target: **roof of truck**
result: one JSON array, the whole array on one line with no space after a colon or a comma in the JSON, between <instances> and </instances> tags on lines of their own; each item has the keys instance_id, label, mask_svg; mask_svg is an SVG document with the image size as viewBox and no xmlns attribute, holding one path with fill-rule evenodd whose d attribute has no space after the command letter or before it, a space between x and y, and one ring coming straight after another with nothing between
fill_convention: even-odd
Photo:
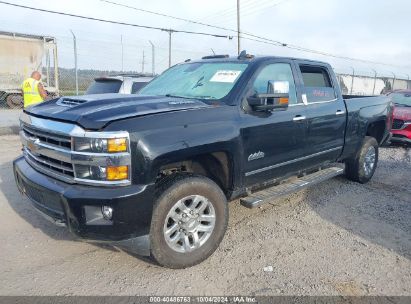
<instances>
[{"instance_id":1,"label":"roof of truck","mask_svg":"<svg viewBox=\"0 0 411 304\"><path fill-rule=\"evenodd\" d=\"M106 80L111 81L109 80L118 81L124 81L125 78L133 79L133 81L138 82L147 82L151 81L154 77L146 76L141 76L123 75L109 75L107 76L103 76L95 78L96 81Z\"/></svg>"},{"instance_id":2,"label":"roof of truck","mask_svg":"<svg viewBox=\"0 0 411 304\"><path fill-rule=\"evenodd\" d=\"M307 62L318 63L324 65L329 65L329 63L317 60L302 58L288 57L278 56L260 55L256 56L248 54L242 56L216 55L205 56L199 60L187 60L184 62L202 62L206 61L227 62L250 61L250 62L261 61L276 59L280 59L295 60Z\"/></svg>"}]
</instances>

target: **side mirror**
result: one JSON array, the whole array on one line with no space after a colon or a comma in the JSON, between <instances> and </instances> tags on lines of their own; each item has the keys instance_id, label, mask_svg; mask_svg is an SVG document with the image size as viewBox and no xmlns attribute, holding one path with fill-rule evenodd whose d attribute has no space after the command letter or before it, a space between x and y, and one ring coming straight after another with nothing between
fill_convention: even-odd
<instances>
[{"instance_id":1,"label":"side mirror","mask_svg":"<svg viewBox=\"0 0 411 304\"><path fill-rule=\"evenodd\" d=\"M258 111L264 111L285 110L288 108L289 100L289 81L268 81L267 90L267 94L256 94L247 98L249 104L253 110Z\"/></svg>"}]
</instances>

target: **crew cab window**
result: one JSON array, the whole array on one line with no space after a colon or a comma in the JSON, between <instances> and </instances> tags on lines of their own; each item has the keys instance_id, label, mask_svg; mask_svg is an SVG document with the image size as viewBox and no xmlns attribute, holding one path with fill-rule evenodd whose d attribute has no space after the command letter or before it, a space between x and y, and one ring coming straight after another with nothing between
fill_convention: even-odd
<instances>
[{"instance_id":1,"label":"crew cab window","mask_svg":"<svg viewBox=\"0 0 411 304\"><path fill-rule=\"evenodd\" d=\"M332 86L331 80L328 73L326 69L322 67L310 66L301 65L300 68L305 88L307 99L309 103L330 101L336 98L335 90Z\"/></svg>"},{"instance_id":2,"label":"crew cab window","mask_svg":"<svg viewBox=\"0 0 411 304\"><path fill-rule=\"evenodd\" d=\"M135 94L136 93L144 87L147 83L148 82L133 82L131 92L131 94Z\"/></svg>"},{"instance_id":3,"label":"crew cab window","mask_svg":"<svg viewBox=\"0 0 411 304\"><path fill-rule=\"evenodd\" d=\"M122 85L122 81L117 79L96 79L89 87L86 92L86 94L99 94L114 93L118 93Z\"/></svg>"},{"instance_id":4,"label":"crew cab window","mask_svg":"<svg viewBox=\"0 0 411 304\"><path fill-rule=\"evenodd\" d=\"M293 75L292 70L290 65L286 63L277 63L268 65L261 70L255 80L253 85L254 93L261 94L267 93L268 85L269 81L289 81L289 104L297 104L296 88Z\"/></svg>"}]
</instances>

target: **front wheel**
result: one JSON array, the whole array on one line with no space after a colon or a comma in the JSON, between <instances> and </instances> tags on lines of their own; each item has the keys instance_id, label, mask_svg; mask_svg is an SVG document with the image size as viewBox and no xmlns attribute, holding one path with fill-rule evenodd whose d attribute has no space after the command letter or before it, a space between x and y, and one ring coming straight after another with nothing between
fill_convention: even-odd
<instances>
[{"instance_id":1,"label":"front wheel","mask_svg":"<svg viewBox=\"0 0 411 304\"><path fill-rule=\"evenodd\" d=\"M228 208L226 198L224 194L217 184L205 177L190 175L178 175L161 185L159 190L160 194L154 206L150 232L151 250L152 256L160 265L171 268L186 268L200 263L207 258L215 251L222 240L226 230L228 219Z\"/></svg>"},{"instance_id":2,"label":"front wheel","mask_svg":"<svg viewBox=\"0 0 411 304\"><path fill-rule=\"evenodd\" d=\"M379 147L377 142L375 138L366 136L363 141L360 149L355 157L356 158L349 159L346 163L346 174L349 179L362 183L367 183L371 179L375 172L377 165L378 161Z\"/></svg>"}]
</instances>

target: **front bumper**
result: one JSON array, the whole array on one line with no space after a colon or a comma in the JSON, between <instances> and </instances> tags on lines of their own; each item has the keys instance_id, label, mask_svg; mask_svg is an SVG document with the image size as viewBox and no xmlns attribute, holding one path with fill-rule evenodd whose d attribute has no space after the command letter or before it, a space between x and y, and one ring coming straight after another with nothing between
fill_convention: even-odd
<instances>
[{"instance_id":1,"label":"front bumper","mask_svg":"<svg viewBox=\"0 0 411 304\"><path fill-rule=\"evenodd\" d=\"M68 184L45 175L35 170L25 161L24 157L18 157L13 163L15 179L19 190L29 198L35 208L45 217L59 226L66 226L73 234L86 241L92 242L105 243L142 255L150 255L149 233L152 215L153 191L153 185L137 185L109 187L88 186ZM90 224L86 216L85 206L101 208L102 205L113 207L113 220L101 225Z\"/></svg>"},{"instance_id":2,"label":"front bumper","mask_svg":"<svg viewBox=\"0 0 411 304\"><path fill-rule=\"evenodd\" d=\"M391 142L406 143L411 144L411 126L407 126L409 127L399 130L394 130L390 131L392 132Z\"/></svg>"}]
</instances>

